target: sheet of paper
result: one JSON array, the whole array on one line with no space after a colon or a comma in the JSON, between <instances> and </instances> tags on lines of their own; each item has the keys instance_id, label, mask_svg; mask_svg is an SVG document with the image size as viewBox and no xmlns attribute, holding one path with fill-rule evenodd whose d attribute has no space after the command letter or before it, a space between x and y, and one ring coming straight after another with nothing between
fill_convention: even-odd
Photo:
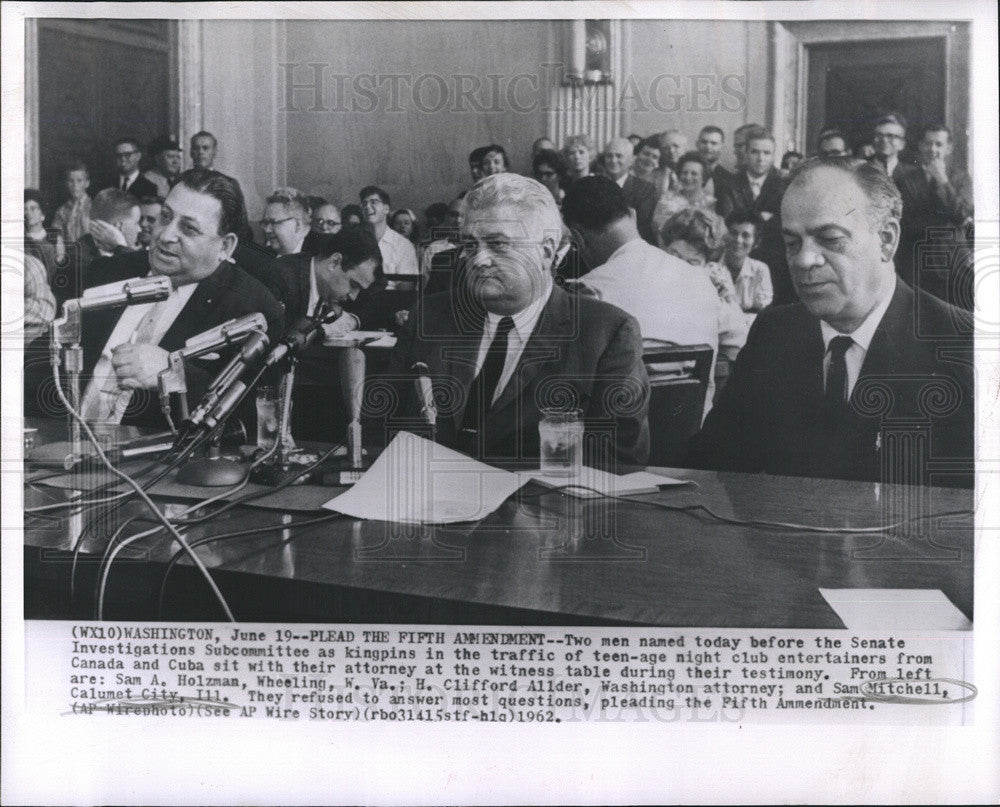
<instances>
[{"instance_id":1,"label":"sheet of paper","mask_svg":"<svg viewBox=\"0 0 1000 807\"><path fill-rule=\"evenodd\" d=\"M408 432L400 432L356 484L346 492L324 504L325 508L358 518L407 523L448 523L480 520L496 510L510 495L525 483L518 475L491 467L445 447Z\"/></svg>"},{"instance_id":2,"label":"sheet of paper","mask_svg":"<svg viewBox=\"0 0 1000 807\"><path fill-rule=\"evenodd\" d=\"M972 624L944 594L940 589L830 589L819 588L820 593L850 630L972 630Z\"/></svg>"},{"instance_id":3,"label":"sheet of paper","mask_svg":"<svg viewBox=\"0 0 1000 807\"><path fill-rule=\"evenodd\" d=\"M643 471L624 475L616 475L584 465L578 475L571 477L558 477L546 476L539 470L522 471L520 474L525 482L533 480L546 487L561 488L572 485L581 486L577 488L567 488L561 492L580 498L595 498L601 495L617 496L651 492L656 492L660 486L683 485L688 483L684 481ZM584 490L589 487L595 490Z\"/></svg>"},{"instance_id":4,"label":"sheet of paper","mask_svg":"<svg viewBox=\"0 0 1000 807\"><path fill-rule=\"evenodd\" d=\"M329 347L355 347L363 344L367 347L390 348L395 346L397 339L394 334L383 331L350 331L341 334L333 333L324 335L323 344Z\"/></svg>"}]
</instances>

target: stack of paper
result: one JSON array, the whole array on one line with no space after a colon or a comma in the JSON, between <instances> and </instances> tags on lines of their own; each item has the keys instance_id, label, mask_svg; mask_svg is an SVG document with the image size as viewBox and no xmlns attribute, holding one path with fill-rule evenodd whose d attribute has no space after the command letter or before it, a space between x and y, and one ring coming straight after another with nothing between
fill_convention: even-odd
<instances>
[{"instance_id":1,"label":"stack of paper","mask_svg":"<svg viewBox=\"0 0 1000 807\"><path fill-rule=\"evenodd\" d=\"M657 492L660 486L669 486L689 484L687 482L646 472L637 472L620 476L596 469L584 466L578 475L567 477L546 476L539 470L525 471L520 474L524 482L533 481L550 488L566 488L560 492L579 498L595 498L601 496L619 496Z\"/></svg>"}]
</instances>

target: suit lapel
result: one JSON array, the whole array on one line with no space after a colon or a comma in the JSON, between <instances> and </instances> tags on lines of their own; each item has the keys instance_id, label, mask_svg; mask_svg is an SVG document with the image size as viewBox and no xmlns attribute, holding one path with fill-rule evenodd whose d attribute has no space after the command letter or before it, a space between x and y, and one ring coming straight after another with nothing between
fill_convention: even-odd
<instances>
[{"instance_id":1,"label":"suit lapel","mask_svg":"<svg viewBox=\"0 0 1000 807\"><path fill-rule=\"evenodd\" d=\"M197 287L160 342L160 346L167 350L175 350L183 346L186 337L202 332L220 321L217 306L222 291L230 281L234 269L232 264L227 262L221 264L212 275L198 283Z\"/></svg>"},{"instance_id":2,"label":"suit lapel","mask_svg":"<svg viewBox=\"0 0 1000 807\"><path fill-rule=\"evenodd\" d=\"M309 316L311 312L309 310L311 263L311 257L300 252L300 258L297 269L296 276L298 283L298 293L301 304L302 316ZM289 323L290 326L295 323Z\"/></svg>"}]
</instances>

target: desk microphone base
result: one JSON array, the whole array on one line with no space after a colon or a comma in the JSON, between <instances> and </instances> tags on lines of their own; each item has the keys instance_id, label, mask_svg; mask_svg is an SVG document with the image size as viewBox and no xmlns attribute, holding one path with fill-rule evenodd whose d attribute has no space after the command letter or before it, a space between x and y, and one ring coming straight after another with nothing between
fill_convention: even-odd
<instances>
[{"instance_id":1,"label":"desk microphone base","mask_svg":"<svg viewBox=\"0 0 1000 807\"><path fill-rule=\"evenodd\" d=\"M193 460L184 465L177 473L176 481L183 484L204 487L232 486L241 483L247 474L246 465L236 461L222 457L206 457Z\"/></svg>"}]
</instances>

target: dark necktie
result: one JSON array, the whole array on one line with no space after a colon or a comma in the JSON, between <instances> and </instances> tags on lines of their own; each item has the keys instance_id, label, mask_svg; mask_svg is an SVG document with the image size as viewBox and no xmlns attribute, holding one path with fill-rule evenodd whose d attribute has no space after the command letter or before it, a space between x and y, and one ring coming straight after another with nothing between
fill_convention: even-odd
<instances>
[{"instance_id":1,"label":"dark necktie","mask_svg":"<svg viewBox=\"0 0 1000 807\"><path fill-rule=\"evenodd\" d=\"M125 191L127 191L128 179L128 177L122 177L121 182L121 186L120 190Z\"/></svg>"},{"instance_id":2,"label":"dark necktie","mask_svg":"<svg viewBox=\"0 0 1000 807\"><path fill-rule=\"evenodd\" d=\"M846 411L848 397L847 392L847 372L845 356L846 352L854 343L853 338L846 336L837 336L832 339L829 346L830 360L826 378L825 399L828 411L832 414L839 415Z\"/></svg>"},{"instance_id":3,"label":"dark necktie","mask_svg":"<svg viewBox=\"0 0 1000 807\"><path fill-rule=\"evenodd\" d=\"M509 334L513 326L513 319L508 316L501 319L486 354L483 365L477 377L473 380L463 418L463 430L478 430L480 425L480 412L484 415L490 409L497 386L503 371L508 348Z\"/></svg>"}]
</instances>

